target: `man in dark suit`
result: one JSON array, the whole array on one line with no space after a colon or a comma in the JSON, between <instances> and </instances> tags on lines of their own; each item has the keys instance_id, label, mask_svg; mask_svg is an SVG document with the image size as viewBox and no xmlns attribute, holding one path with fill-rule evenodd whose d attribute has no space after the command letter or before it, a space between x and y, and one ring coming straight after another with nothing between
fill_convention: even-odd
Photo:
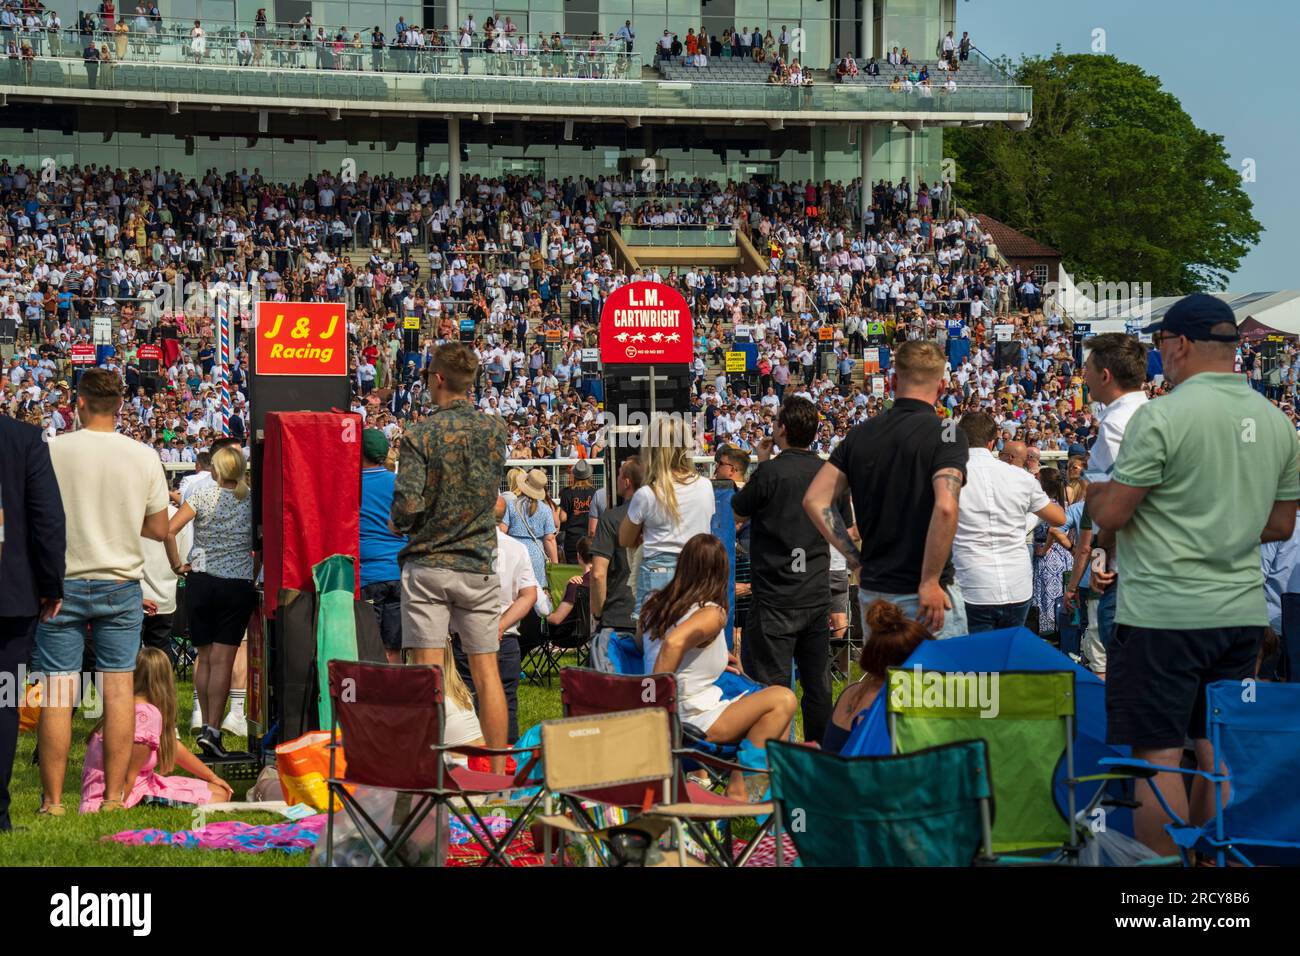
<instances>
[{"instance_id":1,"label":"man in dark suit","mask_svg":"<svg viewBox=\"0 0 1300 956\"><path fill-rule=\"evenodd\" d=\"M0 539L0 680L19 690L16 699L0 699L0 833L11 829L8 787L16 749L21 688L18 669L29 661L37 618L47 620L57 614L62 603L66 540L64 510L49 451L40 429L0 415L0 508L4 517Z\"/></svg>"}]
</instances>

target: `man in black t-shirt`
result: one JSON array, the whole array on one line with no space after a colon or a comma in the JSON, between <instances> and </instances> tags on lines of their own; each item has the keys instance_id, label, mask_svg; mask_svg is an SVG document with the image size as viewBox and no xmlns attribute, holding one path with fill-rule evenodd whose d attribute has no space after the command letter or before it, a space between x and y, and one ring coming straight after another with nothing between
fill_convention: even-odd
<instances>
[{"instance_id":1,"label":"man in black t-shirt","mask_svg":"<svg viewBox=\"0 0 1300 956\"><path fill-rule=\"evenodd\" d=\"M577 544L587 534L589 513L595 489L591 482L593 468L588 460L578 460L571 468L571 484L562 490L560 496L560 526L565 563L578 565Z\"/></svg>"},{"instance_id":2,"label":"man in black t-shirt","mask_svg":"<svg viewBox=\"0 0 1300 956\"><path fill-rule=\"evenodd\" d=\"M745 674L764 684L791 687L793 665L797 663L804 691L802 702L805 740L821 741L832 709L829 643L830 581L828 544L802 507L803 496L823 465L818 455L809 449L818 429L818 411L811 401L794 395L782 404L772 438L764 439L758 451L759 465L731 504L737 517L751 519L750 564L753 597L740 654ZM847 511L846 494L840 494L841 511ZM773 446L781 453L772 458Z\"/></svg>"},{"instance_id":3,"label":"man in black t-shirt","mask_svg":"<svg viewBox=\"0 0 1300 956\"><path fill-rule=\"evenodd\" d=\"M862 608L876 598L887 599L912 614L938 638L968 634L960 591L954 579L950 548L956 529L960 491L965 482L968 441L953 419L940 419L933 408L945 384L945 357L934 342L908 341L896 353L896 398L891 409L853 428L820 470L804 498L804 508L825 539L845 554L850 570L857 574ZM834 503L846 488L850 490L862 545L858 552Z\"/></svg>"}]
</instances>

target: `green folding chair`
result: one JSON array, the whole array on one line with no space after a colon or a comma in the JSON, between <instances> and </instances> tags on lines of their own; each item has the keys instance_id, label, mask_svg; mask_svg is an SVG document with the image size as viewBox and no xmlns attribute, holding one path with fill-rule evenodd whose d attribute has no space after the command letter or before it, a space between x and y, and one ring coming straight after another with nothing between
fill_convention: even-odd
<instances>
[{"instance_id":1,"label":"green folding chair","mask_svg":"<svg viewBox=\"0 0 1300 956\"><path fill-rule=\"evenodd\" d=\"M992 849L1002 862L1076 862L1082 843L1076 820L1076 784L1093 778L1075 778L1074 758L1075 712L1074 672L946 672L915 668L889 670L887 709L892 752L906 754L958 741L984 740L988 747L994 796L1000 814L992 832ZM1067 815L1062 814L1056 803L1054 781L1061 759L1066 762ZM1007 856L1030 853L1032 858ZM1099 788L1097 801L1106 790Z\"/></svg>"},{"instance_id":2,"label":"green folding chair","mask_svg":"<svg viewBox=\"0 0 1300 956\"><path fill-rule=\"evenodd\" d=\"M544 680L549 688L552 677L561 669L561 657L564 651L553 647L547 635L546 624L542 625L540 643L525 649L521 669L526 676L536 684ZM547 564L546 569L546 581L544 585L550 598L552 608L558 607L562 600L569 580L576 575L582 574L584 569L580 565L566 564ZM585 642L578 650L578 666L584 665ZM585 601L581 606L575 607L573 614L587 614Z\"/></svg>"},{"instance_id":3,"label":"green folding chair","mask_svg":"<svg viewBox=\"0 0 1300 956\"><path fill-rule=\"evenodd\" d=\"M766 748L771 779L776 847L781 848L783 829L790 833L801 866L970 866L979 859L991 859L993 804L987 745L983 740L962 741L894 756L846 757L775 739ZM778 848L777 865L783 865L783 853Z\"/></svg>"}]
</instances>

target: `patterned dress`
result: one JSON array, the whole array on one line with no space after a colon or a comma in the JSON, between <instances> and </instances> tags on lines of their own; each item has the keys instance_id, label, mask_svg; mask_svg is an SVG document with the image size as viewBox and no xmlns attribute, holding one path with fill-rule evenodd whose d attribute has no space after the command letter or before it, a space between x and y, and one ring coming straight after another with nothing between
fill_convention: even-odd
<instances>
[{"instance_id":1,"label":"patterned dress","mask_svg":"<svg viewBox=\"0 0 1300 956\"><path fill-rule=\"evenodd\" d=\"M1033 605L1038 609L1039 615L1038 633L1042 636L1057 633L1056 606L1064 591L1063 575L1073 569L1073 553L1055 541L1051 547L1042 557L1035 557L1034 573ZM1034 533L1034 544L1036 549L1047 542L1049 537L1046 522L1039 524ZM1067 527L1063 526L1057 530L1067 532Z\"/></svg>"}]
</instances>

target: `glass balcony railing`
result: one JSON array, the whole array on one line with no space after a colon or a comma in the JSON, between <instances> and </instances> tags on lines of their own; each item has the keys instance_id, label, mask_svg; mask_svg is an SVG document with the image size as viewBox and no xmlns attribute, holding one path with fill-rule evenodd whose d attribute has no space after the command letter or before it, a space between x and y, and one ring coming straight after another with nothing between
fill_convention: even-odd
<instances>
[{"instance_id":1,"label":"glass balcony railing","mask_svg":"<svg viewBox=\"0 0 1300 956\"><path fill-rule=\"evenodd\" d=\"M94 64L66 57L0 60L0 85L56 91L94 89L133 93L217 95L356 103L462 104L508 109L543 106L574 109L645 110L691 110L725 114L739 110L769 112L894 113L975 114L1029 114L1032 89L1020 86L978 86L930 96L892 92L886 87L826 83L797 88L765 84L710 82L675 82L639 78L639 66L633 69L634 80L595 70L558 75L513 75L511 64L478 55L471 58L470 73L398 72L200 66L127 60ZM457 71L461 65L458 56L450 66Z\"/></svg>"},{"instance_id":2,"label":"glass balcony railing","mask_svg":"<svg viewBox=\"0 0 1300 956\"><path fill-rule=\"evenodd\" d=\"M728 225L686 225L682 226L663 226L648 228L623 228L620 234L626 244L635 247L733 247L737 244L735 228Z\"/></svg>"}]
</instances>

